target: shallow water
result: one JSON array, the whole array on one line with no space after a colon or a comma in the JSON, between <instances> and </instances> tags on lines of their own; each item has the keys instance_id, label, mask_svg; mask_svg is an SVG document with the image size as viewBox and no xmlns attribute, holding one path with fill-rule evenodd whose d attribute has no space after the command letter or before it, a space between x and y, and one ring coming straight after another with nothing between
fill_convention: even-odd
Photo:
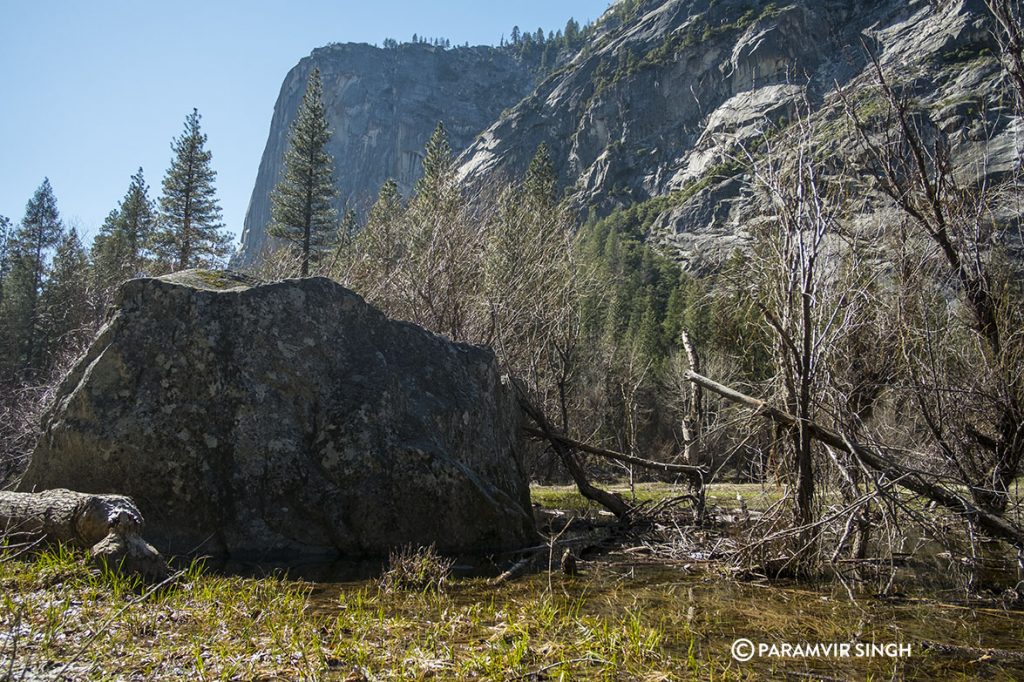
<instances>
[{"instance_id":1,"label":"shallow water","mask_svg":"<svg viewBox=\"0 0 1024 682\"><path fill-rule=\"evenodd\" d=\"M486 581L508 566L512 556L458 557L444 600L469 612L478 604L491 604L498 610L552 599L563 609L616 622L631 613L661 634L660 648L671 661L672 679L705 679L710 668L730 679L987 679L1024 680L1024 655L1015 660L985 656L983 649L1024 651L1024 605L1007 606L1000 598L1003 591L1016 585L1021 576L1006 569L1014 564L999 545L986 546L972 566L943 552L937 542L909 541L893 567L864 568L855 581L852 568L843 571L849 588L841 581L756 583L734 580L714 563L637 561L624 554L605 555L582 563L583 574L574 578L543 571L495 588ZM277 574L311 583L309 601L314 614L333 619L348 598L361 592L375 593L385 561L326 561L321 560L284 564L231 564L209 567L216 571L255 577ZM741 638L752 642L755 654L750 660L736 660L732 645ZM807 645L833 645L827 652L806 652ZM418 608L396 600L389 603L398 611ZM783 644L804 647L802 651L783 651Z\"/></svg>"},{"instance_id":2,"label":"shallow water","mask_svg":"<svg viewBox=\"0 0 1024 682\"><path fill-rule=\"evenodd\" d=\"M479 577L453 580L446 597L455 605L468 607L485 601L498 606L551 597L567 608L579 608L581 614L617 618L631 612L662 634L660 647L673 660L674 674L683 679L701 678L696 671L708 669L686 661L713 662L730 677L759 679L1024 679L1024 661L978 660L982 656L963 651L938 653L931 645L1024 650L1024 610L1000 608L995 602L965 602L957 591L926 587L891 600L862 595L853 601L843 586L832 583L818 587L795 583L766 585L738 582L694 567L636 564L606 559L587 563L583 575L573 578L541 572L497 589ZM329 618L349 594L377 587L373 578L315 583L309 597L313 610ZM772 656L784 645L851 643L850 655ZM778 649L741 663L732 656L732 643L741 638ZM856 645L889 645L890 651L857 650ZM901 645L909 647L909 654L889 657ZM468 574L482 567L462 564ZM859 653L877 655L857 658Z\"/></svg>"}]
</instances>

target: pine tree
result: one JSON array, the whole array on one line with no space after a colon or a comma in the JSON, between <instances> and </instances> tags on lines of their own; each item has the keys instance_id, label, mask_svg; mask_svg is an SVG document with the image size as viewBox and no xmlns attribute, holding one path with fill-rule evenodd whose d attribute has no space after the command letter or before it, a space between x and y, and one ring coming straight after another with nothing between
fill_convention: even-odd
<instances>
[{"instance_id":1,"label":"pine tree","mask_svg":"<svg viewBox=\"0 0 1024 682\"><path fill-rule=\"evenodd\" d=\"M221 209L215 195L214 181L217 173L210 167L212 154L204 148L208 137L200 131L200 116L194 108L192 113L187 117L183 134L172 142L174 157L163 181L163 194L160 199L160 226L154 237L154 249L166 266L173 271L215 264L228 254L230 238L221 231Z\"/></svg>"},{"instance_id":2,"label":"pine tree","mask_svg":"<svg viewBox=\"0 0 1024 682\"><path fill-rule=\"evenodd\" d=\"M571 17L567 22L564 31L564 36L566 44L571 47L576 43L580 36L580 25Z\"/></svg>"},{"instance_id":3,"label":"pine tree","mask_svg":"<svg viewBox=\"0 0 1024 682\"><path fill-rule=\"evenodd\" d=\"M393 270L398 267L403 248L403 239L408 235L402 228L405 217L405 209L395 180L388 179L380 188L377 200L369 212L364 226L353 238L349 252L347 285L352 287L378 305L382 305L390 311L395 310L391 287Z\"/></svg>"},{"instance_id":4,"label":"pine tree","mask_svg":"<svg viewBox=\"0 0 1024 682\"><path fill-rule=\"evenodd\" d=\"M355 209L349 208L344 212L336 232L338 241L348 244L352 241L359 230L358 219L358 215Z\"/></svg>"},{"instance_id":5,"label":"pine tree","mask_svg":"<svg viewBox=\"0 0 1024 682\"><path fill-rule=\"evenodd\" d=\"M284 158L284 173L271 195L272 221L268 234L289 241L301 256L301 276L308 276L310 263L316 261L333 239L337 226L337 213L332 204L337 194L333 179L333 159L326 149L331 135L326 116L319 69L314 69L311 75L295 120L290 129L289 145Z\"/></svg>"},{"instance_id":6,"label":"pine tree","mask_svg":"<svg viewBox=\"0 0 1024 682\"><path fill-rule=\"evenodd\" d=\"M422 164L423 174L416 184L415 190L416 196L415 203L430 206L434 209L447 211L452 208L452 203L457 203L459 196L454 174L454 159L443 122L439 122L426 145Z\"/></svg>"},{"instance_id":7,"label":"pine tree","mask_svg":"<svg viewBox=\"0 0 1024 682\"><path fill-rule=\"evenodd\" d=\"M39 370L42 365L42 351L40 323L41 313L40 299L47 272L49 251L59 244L63 235L63 228L54 194L48 179L44 180L26 205L26 212L20 227L15 233L10 247L11 263L9 278L9 295L4 298L4 317L7 321L11 337L14 364L24 371Z\"/></svg>"},{"instance_id":8,"label":"pine tree","mask_svg":"<svg viewBox=\"0 0 1024 682\"><path fill-rule=\"evenodd\" d=\"M633 330L633 341L636 345L637 349L646 360L656 363L662 359L663 355L661 348L661 329L652 296L648 296L643 299L638 312L636 325Z\"/></svg>"},{"instance_id":9,"label":"pine tree","mask_svg":"<svg viewBox=\"0 0 1024 682\"><path fill-rule=\"evenodd\" d=\"M388 179L382 186L379 192L377 200L370 211L368 223L380 223L384 224L396 222L403 210L401 197L396 182L392 179Z\"/></svg>"},{"instance_id":10,"label":"pine tree","mask_svg":"<svg viewBox=\"0 0 1024 682\"><path fill-rule=\"evenodd\" d=\"M396 182L390 179L381 186L377 200L370 211L364 228L356 237L358 251L363 257L364 262L360 264L360 275L367 279L373 274L379 278L386 277L397 263L401 253L401 241L400 224L403 219L405 210Z\"/></svg>"},{"instance_id":11,"label":"pine tree","mask_svg":"<svg viewBox=\"0 0 1024 682\"><path fill-rule=\"evenodd\" d=\"M557 181L554 168L547 145L542 143L538 148L528 168L524 181L524 188L529 199L542 208L553 208L556 202L556 189Z\"/></svg>"},{"instance_id":12,"label":"pine tree","mask_svg":"<svg viewBox=\"0 0 1024 682\"><path fill-rule=\"evenodd\" d=\"M122 259L121 243L119 238L120 226L120 211L115 209L110 211L101 225L91 247L91 251L94 268L94 273L98 287L105 290L110 290L125 280Z\"/></svg>"},{"instance_id":13,"label":"pine tree","mask_svg":"<svg viewBox=\"0 0 1024 682\"><path fill-rule=\"evenodd\" d=\"M422 175L415 185L415 195L409 204L407 216L409 220L404 227L409 232L405 235L410 255L418 258L436 247L438 238L449 243L456 229L455 224L463 207L463 198L456 180L454 159L443 122L439 122L423 150Z\"/></svg>"},{"instance_id":14,"label":"pine tree","mask_svg":"<svg viewBox=\"0 0 1024 682\"><path fill-rule=\"evenodd\" d=\"M13 332L8 307L5 302L10 286L9 276L12 262L11 253L11 248L13 240L13 232L10 221L6 216L0 216L0 381L5 380L9 374L9 369L14 363L14 346L12 332Z\"/></svg>"},{"instance_id":15,"label":"pine tree","mask_svg":"<svg viewBox=\"0 0 1024 682\"><path fill-rule=\"evenodd\" d=\"M456 340L465 338L468 310L464 303L470 292L477 291L479 270L474 258L481 235L477 225L466 218L465 204L456 180L454 160L443 123L439 122L425 148L422 165L424 173L416 185L416 194L410 203L403 226L404 271L408 278L406 286L412 290L403 314L413 321Z\"/></svg>"},{"instance_id":16,"label":"pine tree","mask_svg":"<svg viewBox=\"0 0 1024 682\"><path fill-rule=\"evenodd\" d=\"M91 304L89 280L91 276L88 257L75 229L71 228L57 247L46 284L43 289L42 296L44 346L47 358L55 358L62 349L74 349L89 336L91 324L95 316Z\"/></svg>"},{"instance_id":17,"label":"pine tree","mask_svg":"<svg viewBox=\"0 0 1024 682\"><path fill-rule=\"evenodd\" d=\"M116 210L109 213L93 243L92 252L98 281L103 289L115 286L127 279L143 275L147 268L147 252L156 224L156 215L154 203L148 196L148 186L145 182L142 167L132 177L127 191Z\"/></svg>"}]
</instances>

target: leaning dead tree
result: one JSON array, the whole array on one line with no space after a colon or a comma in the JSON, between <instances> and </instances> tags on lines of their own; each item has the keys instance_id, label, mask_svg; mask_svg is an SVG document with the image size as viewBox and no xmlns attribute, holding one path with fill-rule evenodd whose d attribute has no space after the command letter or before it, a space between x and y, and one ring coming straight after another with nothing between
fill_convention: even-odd
<instances>
[{"instance_id":1,"label":"leaning dead tree","mask_svg":"<svg viewBox=\"0 0 1024 682\"><path fill-rule=\"evenodd\" d=\"M537 428L525 427L524 431L531 436L537 438L557 441L563 445L575 450L607 459L655 471L670 473L681 474L694 484L698 483L702 480L706 470L698 466L655 461L642 458L587 444L554 431L547 432Z\"/></svg>"},{"instance_id":2,"label":"leaning dead tree","mask_svg":"<svg viewBox=\"0 0 1024 682\"><path fill-rule=\"evenodd\" d=\"M583 497L602 505L620 519L625 519L630 515L631 507L620 495L597 487L591 484L574 449L558 436L557 430L553 427L540 410L530 403L520 391L519 403L526 414L532 419L566 468Z\"/></svg>"},{"instance_id":3,"label":"leaning dead tree","mask_svg":"<svg viewBox=\"0 0 1024 682\"><path fill-rule=\"evenodd\" d=\"M804 426L811 437L837 450L850 454L869 469L880 474L890 483L920 495L957 514L984 531L993 538L1007 542L1016 548L1024 562L1024 529L1001 516L992 513L975 504L971 499L954 490L931 481L925 473L906 468L882 452L859 443L847 436L813 422L807 422ZM774 407L761 400L747 395L691 371L686 374L688 380L728 400L754 409L755 414L787 429L797 428L799 420L794 415Z\"/></svg>"},{"instance_id":4,"label":"leaning dead tree","mask_svg":"<svg viewBox=\"0 0 1024 682\"><path fill-rule=\"evenodd\" d=\"M696 514L698 525L703 522L706 505L706 489L705 468L707 464L705 460L706 450L703 444L706 420L703 391L700 385L690 382L691 390L686 414L682 421L682 433L684 441L684 459L692 466L696 468L696 473L689 474L691 486L696 496ZM691 371L699 373L702 371L700 357L687 331L681 330L681 340Z\"/></svg>"},{"instance_id":5,"label":"leaning dead tree","mask_svg":"<svg viewBox=\"0 0 1024 682\"><path fill-rule=\"evenodd\" d=\"M103 562L112 567L149 578L162 579L168 574L167 564L159 553L140 536L145 521L134 503L129 497L117 495L96 495L61 489L55 489L36 493L0 492L0 537L6 537L9 547L32 547L46 543L62 543L89 550L94 561Z\"/></svg>"},{"instance_id":6,"label":"leaning dead tree","mask_svg":"<svg viewBox=\"0 0 1024 682\"><path fill-rule=\"evenodd\" d=\"M583 497L604 507L620 519L630 519L635 509L618 494L593 485L587 475L578 453L582 452L607 459L662 472L685 475L692 485L702 486L708 471L697 466L653 461L589 445L566 436L558 431L538 408L528 399L520 386L513 381L517 391L519 403L524 412L537 427L524 427L527 434L547 441L560 459Z\"/></svg>"}]
</instances>

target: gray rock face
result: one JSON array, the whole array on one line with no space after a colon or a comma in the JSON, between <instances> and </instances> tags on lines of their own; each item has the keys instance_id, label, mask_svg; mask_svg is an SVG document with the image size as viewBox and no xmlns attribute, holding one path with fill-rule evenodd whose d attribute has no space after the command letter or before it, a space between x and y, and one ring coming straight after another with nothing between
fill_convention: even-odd
<instances>
[{"instance_id":1,"label":"gray rock face","mask_svg":"<svg viewBox=\"0 0 1024 682\"><path fill-rule=\"evenodd\" d=\"M132 280L123 286L116 313L61 387L20 488L24 491L61 487L96 493L115 492L133 497L148 522L147 538L164 552L270 556L297 553L336 553L348 556L377 556L403 543L436 544L441 551L474 553L514 548L533 541L535 534L521 455L520 412L510 389L501 383L493 353L487 349L451 343L412 324L392 321L353 293L326 279L293 280L261 286L224 273L192 271L157 279Z\"/></svg>"},{"instance_id":2,"label":"gray rock face","mask_svg":"<svg viewBox=\"0 0 1024 682\"><path fill-rule=\"evenodd\" d=\"M562 186L579 209L594 208L598 215L675 191L686 197L684 204L670 206L655 222L650 239L689 267L704 271L747 241L748 225L759 217L759 207L745 199L734 159L759 142L772 126L788 123L798 108L809 109L813 117L834 118L836 84L856 90L872 81L865 43L950 139L954 164L969 180L1012 172L1020 166L1020 121L1006 115L1000 97L1001 72L982 0L786 0L642 0L629 17L613 6L597 23L583 49L535 87L503 51L435 54L423 45L382 52L360 46L340 46L317 52L290 73L282 92L246 226L242 262L249 262L262 242L267 213L266 196L276 175L289 117L301 94L301 84L313 62L337 75L325 81L325 93L335 98L335 150L342 191L370 193L390 174L408 191L419 163L418 152L438 117L453 123L453 149L464 149L459 159L459 175L470 189L522 174L540 143L549 145ZM414 105L379 94L405 77L416 83ZM448 60L461 60L456 81L434 76ZM987 127L976 126L978 108L994 113ZM415 117L422 106L430 107L430 116Z\"/></svg>"},{"instance_id":3,"label":"gray rock face","mask_svg":"<svg viewBox=\"0 0 1024 682\"><path fill-rule=\"evenodd\" d=\"M628 21L619 22L606 15L590 46L485 131L460 158L460 175L469 186L486 183L489 177L522 174L538 144L547 143L559 168L561 183L579 208L595 207L599 214L681 189L686 203L669 208L653 225L651 238L692 269L706 269L746 241L747 227L760 211L741 194L745 183L728 181L739 172L734 166L722 179L722 167L743 153L740 145L755 146L770 127L790 120L797 107L806 105L816 117L837 104L831 94L836 84L856 88L871 81L871 71L861 41L869 42L884 66L910 85L917 100L951 137L954 164L977 178L1019 168L1013 117L996 118L985 132L965 129L963 113L983 105L998 113L1000 71L981 0L930 3L925 0L797 0L785 2L762 0L646 0Z\"/></svg>"},{"instance_id":4,"label":"gray rock face","mask_svg":"<svg viewBox=\"0 0 1024 682\"><path fill-rule=\"evenodd\" d=\"M270 192L279 179L290 126L299 107L309 74L315 66L320 68L328 117L333 134L328 150L335 158L335 180L340 192L339 205L366 209L387 179L394 179L407 197L421 173L422 150L439 121L444 121L453 149L462 150L505 109L529 94L534 84L533 71L506 51L488 47L443 49L421 44L406 44L384 50L364 44L338 44L314 50L287 74L275 106L269 135L244 223L241 249L235 259L238 265L252 264L267 241L266 227L270 219Z\"/></svg>"},{"instance_id":5,"label":"gray rock face","mask_svg":"<svg viewBox=\"0 0 1024 682\"><path fill-rule=\"evenodd\" d=\"M495 172L522 173L538 143L548 143L554 159L561 161L562 182L582 206L610 207L632 203L670 191L724 158L722 140L738 128L749 131L754 113L785 117L795 94L836 48L833 32L858 12L865 15L876 2L819 2L770 3L762 0L649 0L640 4L634 17L616 26L606 17L607 30L596 36L592 49L581 52L569 67L546 81L511 111L510 115L492 125L462 156L460 173L471 184Z\"/></svg>"}]
</instances>

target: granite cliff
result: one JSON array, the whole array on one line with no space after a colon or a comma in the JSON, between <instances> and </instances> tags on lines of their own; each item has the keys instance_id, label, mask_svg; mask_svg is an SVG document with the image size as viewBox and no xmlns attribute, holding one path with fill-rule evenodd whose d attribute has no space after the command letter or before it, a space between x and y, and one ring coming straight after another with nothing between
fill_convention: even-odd
<instances>
[{"instance_id":1,"label":"granite cliff","mask_svg":"<svg viewBox=\"0 0 1024 682\"><path fill-rule=\"evenodd\" d=\"M789 2L754 0L651 0L633 3L625 20L609 11L588 48L480 135L461 157L461 176L471 185L496 173L521 174L538 144L546 143L560 162L561 183L580 208L591 207L599 213L660 197L669 199L649 228L650 238L691 269L712 268L746 238L746 226L759 211L747 195L740 146L756 144L771 126L785 125L799 105L813 117L834 119L842 113L833 94L837 86L857 90L872 80L869 50L902 85L907 85L935 124L950 138L953 164L992 176L1019 165L1020 120L1007 115L998 97L1002 75L984 4L978 0L932 3L921 0L797 0ZM988 130L967 127L968 114L985 107L990 113Z\"/></svg>"},{"instance_id":2,"label":"granite cliff","mask_svg":"<svg viewBox=\"0 0 1024 682\"><path fill-rule=\"evenodd\" d=\"M270 218L270 192L279 179L290 126L296 114L310 72L317 67L321 70L325 101L333 134L328 150L335 158L335 179L340 191L339 205L365 210L387 178L396 180L403 195L409 195L420 172L423 147L439 121L444 120L453 148L463 149L506 108L514 104L534 88L534 71L529 63L517 58L511 51L487 47L464 47L445 49L425 44L406 44L382 49L365 44L336 44L314 50L287 74L275 106L269 134L243 227L242 246L234 262L240 266L254 263L267 240L266 228Z\"/></svg>"},{"instance_id":3,"label":"granite cliff","mask_svg":"<svg viewBox=\"0 0 1024 682\"><path fill-rule=\"evenodd\" d=\"M523 172L539 144L549 145L562 188L578 207L604 214L618 207L664 198L649 229L650 238L691 269L711 268L746 239L746 225L757 211L747 196L743 169L734 160L741 146L757 142L771 125L785 125L799 105L820 118L836 115L835 86L857 89L871 81L869 51L911 91L936 125L949 137L955 165L986 177L1019 166L1021 119L1006 115L998 96L1002 71L982 0L937 3L924 0L619 0L590 28L582 48L536 85L502 49L470 53L488 64L459 70L453 82L415 77L418 101L446 102L422 114L417 122L368 127L360 122L389 115L393 96L361 96L359 108L345 104L350 80L382 78L380 63L399 65L393 58L344 62L355 73L335 80L335 148L366 150L353 156L336 153L342 192L356 191L348 175L360 176L359 193L370 194L388 175L396 178L407 192L415 173L418 146L438 117L451 125L453 149L461 150L459 175L469 187ZM262 237L269 183L281 154L287 118L299 96L303 75L314 61L357 53L359 46L342 46L316 52L292 71L283 89L246 225L243 258L250 261ZM381 92L400 92L405 74L392 70ZM424 63L436 65L448 59L469 59L453 54L423 53ZM984 130L968 124L980 108L991 112ZM444 93L454 91L471 100L454 102ZM387 149L386 159L372 159L374 152Z\"/></svg>"}]
</instances>

